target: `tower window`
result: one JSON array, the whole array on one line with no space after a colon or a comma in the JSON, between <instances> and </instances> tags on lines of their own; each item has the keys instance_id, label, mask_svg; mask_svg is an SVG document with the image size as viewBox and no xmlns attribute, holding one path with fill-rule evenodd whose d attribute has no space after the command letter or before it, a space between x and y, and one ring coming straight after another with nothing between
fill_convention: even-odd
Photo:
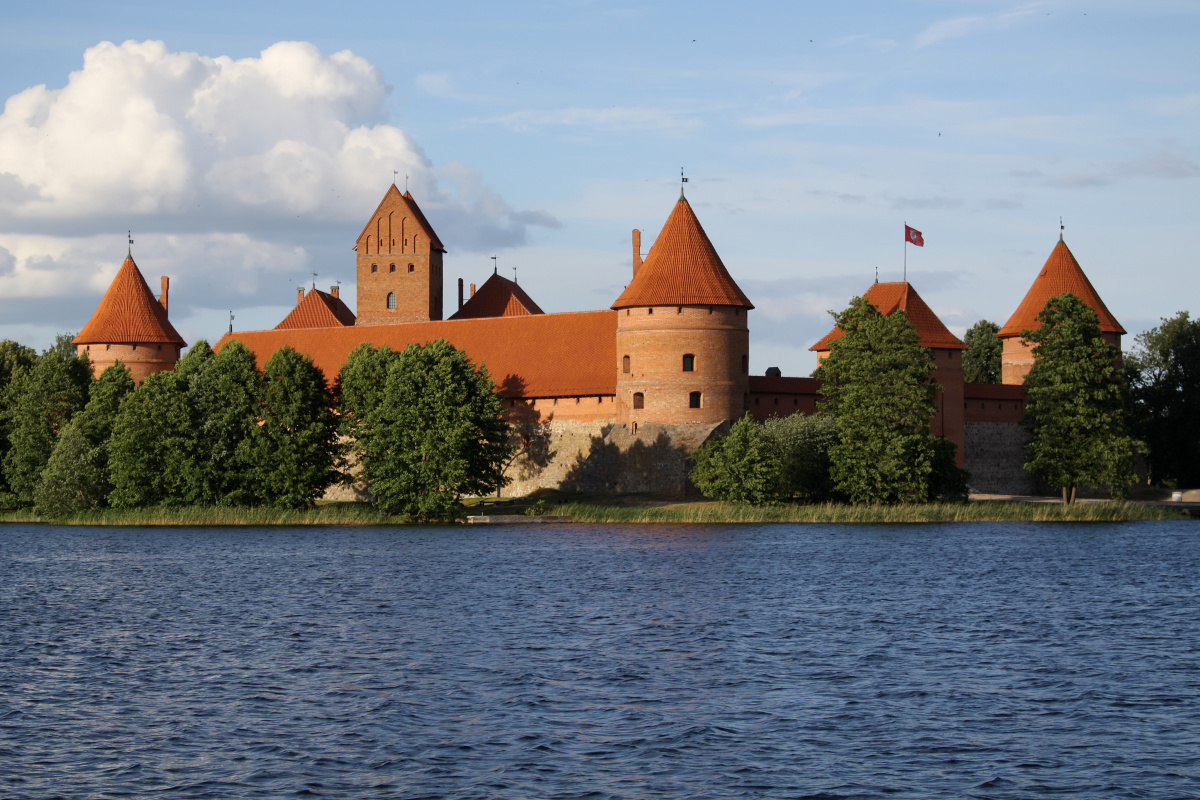
<instances>
[{"instance_id":1,"label":"tower window","mask_svg":"<svg viewBox=\"0 0 1200 800\"><path fill-rule=\"evenodd\" d=\"M748 374L748 355L743 355L741 360L742 372L744 374Z\"/></svg>"},{"instance_id":2,"label":"tower window","mask_svg":"<svg viewBox=\"0 0 1200 800\"><path fill-rule=\"evenodd\" d=\"M408 267L408 272L412 274L415 270L415 268L413 264L409 264Z\"/></svg>"},{"instance_id":3,"label":"tower window","mask_svg":"<svg viewBox=\"0 0 1200 800\"><path fill-rule=\"evenodd\" d=\"M688 354L683 356L682 365L682 370L686 372L690 372L694 371L694 355Z\"/></svg>"},{"instance_id":4,"label":"tower window","mask_svg":"<svg viewBox=\"0 0 1200 800\"><path fill-rule=\"evenodd\" d=\"M387 308L394 310L396 307L396 298L394 293L389 293L387 296Z\"/></svg>"},{"instance_id":5,"label":"tower window","mask_svg":"<svg viewBox=\"0 0 1200 800\"><path fill-rule=\"evenodd\" d=\"M652 315L653 313L653 308L651 307L649 308L648 309L648 314Z\"/></svg>"},{"instance_id":6,"label":"tower window","mask_svg":"<svg viewBox=\"0 0 1200 800\"><path fill-rule=\"evenodd\" d=\"M371 272L373 273L377 273L378 271L378 265L372 263L371 268Z\"/></svg>"},{"instance_id":7,"label":"tower window","mask_svg":"<svg viewBox=\"0 0 1200 800\"><path fill-rule=\"evenodd\" d=\"M633 409L644 409L644 394L641 392L637 392L633 394Z\"/></svg>"},{"instance_id":8,"label":"tower window","mask_svg":"<svg viewBox=\"0 0 1200 800\"><path fill-rule=\"evenodd\" d=\"M389 268L389 272L393 274L396 270L396 266L395 264L391 264Z\"/></svg>"},{"instance_id":9,"label":"tower window","mask_svg":"<svg viewBox=\"0 0 1200 800\"><path fill-rule=\"evenodd\" d=\"M631 364L630 356L627 355L622 358L622 370L624 374L630 374Z\"/></svg>"},{"instance_id":10,"label":"tower window","mask_svg":"<svg viewBox=\"0 0 1200 800\"><path fill-rule=\"evenodd\" d=\"M691 392L689 396L689 408L696 409L701 408L701 392Z\"/></svg>"}]
</instances>

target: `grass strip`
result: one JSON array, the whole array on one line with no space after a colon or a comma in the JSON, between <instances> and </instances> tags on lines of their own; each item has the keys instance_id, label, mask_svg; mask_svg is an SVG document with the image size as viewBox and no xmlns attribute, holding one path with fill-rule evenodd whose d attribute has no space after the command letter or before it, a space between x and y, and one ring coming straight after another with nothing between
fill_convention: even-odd
<instances>
[{"instance_id":1,"label":"grass strip","mask_svg":"<svg viewBox=\"0 0 1200 800\"><path fill-rule=\"evenodd\" d=\"M1183 519L1185 515L1181 509L1132 503L1087 503L1068 506L1050 503L979 501L962 504L943 503L887 506L856 506L840 504L786 505L760 507L713 502L695 502L659 505L617 505L606 502L575 501L551 505L545 513L570 516L578 523L664 523L689 524L760 523L845 523L850 524L1014 521L1049 522L1110 522ZM16 511L0 514L0 522L100 526L361 526L406 524L404 518L386 515L363 503L328 503L306 510L204 506L125 510L107 509L83 513L61 520L43 520L29 512ZM496 513L489 508L476 506L464 509L466 513ZM521 504L513 504L505 513L520 513Z\"/></svg>"}]
</instances>

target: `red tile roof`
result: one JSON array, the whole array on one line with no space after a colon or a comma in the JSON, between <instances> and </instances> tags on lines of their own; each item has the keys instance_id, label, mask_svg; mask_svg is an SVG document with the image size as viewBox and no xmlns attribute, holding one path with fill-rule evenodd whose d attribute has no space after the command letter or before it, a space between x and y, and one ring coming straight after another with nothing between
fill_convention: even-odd
<instances>
[{"instance_id":1,"label":"red tile roof","mask_svg":"<svg viewBox=\"0 0 1200 800\"><path fill-rule=\"evenodd\" d=\"M410 343L422 344L442 337L465 352L474 362L484 364L505 397L561 397L615 394L616 377L616 313L612 311L592 311L355 327L238 332L224 336L216 345L217 350L232 337L242 341L256 356L260 367L284 343L311 356L331 384L349 353L363 341L400 351Z\"/></svg>"},{"instance_id":2,"label":"red tile roof","mask_svg":"<svg viewBox=\"0 0 1200 800\"><path fill-rule=\"evenodd\" d=\"M885 316L899 309L903 310L919 334L919 342L923 347L949 349L967 349L966 344L950 332L909 283L905 282L874 283L863 296ZM842 337L845 332L836 327L809 349L813 351L828 351L830 342Z\"/></svg>"},{"instance_id":3,"label":"red tile roof","mask_svg":"<svg viewBox=\"0 0 1200 800\"><path fill-rule=\"evenodd\" d=\"M450 320L515 316L544 313L518 284L494 273L456 313L449 317Z\"/></svg>"},{"instance_id":4,"label":"red tile roof","mask_svg":"<svg viewBox=\"0 0 1200 800\"><path fill-rule=\"evenodd\" d=\"M720 305L753 308L752 304L730 275L685 198L681 196L637 274L611 308L618 309L635 306L674 305Z\"/></svg>"},{"instance_id":5,"label":"red tile roof","mask_svg":"<svg viewBox=\"0 0 1200 800\"><path fill-rule=\"evenodd\" d=\"M182 345L187 344L169 322L167 312L152 293L132 258L127 257L91 318L75 338L72 344L125 343L172 343Z\"/></svg>"},{"instance_id":6,"label":"red tile roof","mask_svg":"<svg viewBox=\"0 0 1200 800\"><path fill-rule=\"evenodd\" d=\"M1125 330L1106 307L1069 249L1061 238L1016 311L998 333L1001 338L1020 337L1022 330L1034 330L1041 326L1036 318L1051 297L1067 292L1072 293L1098 314L1101 332L1125 334Z\"/></svg>"},{"instance_id":7,"label":"red tile roof","mask_svg":"<svg viewBox=\"0 0 1200 800\"><path fill-rule=\"evenodd\" d=\"M388 189L356 240L360 242L386 204L390 203L405 206L416 220L421 227L423 232L429 239L433 250L445 253L446 251L442 243L413 197L408 191L402 194L393 183Z\"/></svg>"},{"instance_id":8,"label":"red tile roof","mask_svg":"<svg viewBox=\"0 0 1200 800\"><path fill-rule=\"evenodd\" d=\"M283 320L276 326L275 330L306 328L322 328L351 326L355 324L356 317L339 297L314 289L306 293L304 297Z\"/></svg>"}]
</instances>

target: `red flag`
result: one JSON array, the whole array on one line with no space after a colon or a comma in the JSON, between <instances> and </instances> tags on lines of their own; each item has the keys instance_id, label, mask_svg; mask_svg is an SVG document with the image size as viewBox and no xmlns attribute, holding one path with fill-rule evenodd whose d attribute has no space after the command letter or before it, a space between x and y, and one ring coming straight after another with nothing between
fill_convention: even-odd
<instances>
[{"instance_id":1,"label":"red flag","mask_svg":"<svg viewBox=\"0 0 1200 800\"><path fill-rule=\"evenodd\" d=\"M916 246L924 246L923 236L921 232L905 224L905 235L906 241L915 245Z\"/></svg>"}]
</instances>

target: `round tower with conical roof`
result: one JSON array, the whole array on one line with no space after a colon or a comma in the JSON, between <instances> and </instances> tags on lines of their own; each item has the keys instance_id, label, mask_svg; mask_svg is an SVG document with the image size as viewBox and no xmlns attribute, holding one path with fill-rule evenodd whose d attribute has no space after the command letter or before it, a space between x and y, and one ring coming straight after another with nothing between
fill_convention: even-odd
<instances>
[{"instance_id":1,"label":"round tower with conical roof","mask_svg":"<svg viewBox=\"0 0 1200 800\"><path fill-rule=\"evenodd\" d=\"M162 277L160 298L155 298L131 256L128 255L93 315L73 341L80 354L87 353L96 376L119 360L130 370L133 380L140 383L150 374L173 369L186 343L168 320L168 277Z\"/></svg>"},{"instance_id":2,"label":"round tower with conical roof","mask_svg":"<svg viewBox=\"0 0 1200 800\"><path fill-rule=\"evenodd\" d=\"M635 427L639 423L717 423L742 417L748 407L748 312L754 306L733 280L682 193L679 200L643 263L635 254L633 279L612 307L618 314L616 338L616 421Z\"/></svg>"},{"instance_id":3,"label":"round tower with conical roof","mask_svg":"<svg viewBox=\"0 0 1200 800\"><path fill-rule=\"evenodd\" d=\"M1021 338L1022 330L1036 330L1040 325L1036 318L1050 298L1065 293L1071 293L1097 313L1103 340L1119 348L1125 331L1106 306L1060 235L1060 239L1018 308L997 334L1003 340L1002 363L1002 383L1021 385L1032 368L1034 359L1031 349Z\"/></svg>"}]
</instances>

